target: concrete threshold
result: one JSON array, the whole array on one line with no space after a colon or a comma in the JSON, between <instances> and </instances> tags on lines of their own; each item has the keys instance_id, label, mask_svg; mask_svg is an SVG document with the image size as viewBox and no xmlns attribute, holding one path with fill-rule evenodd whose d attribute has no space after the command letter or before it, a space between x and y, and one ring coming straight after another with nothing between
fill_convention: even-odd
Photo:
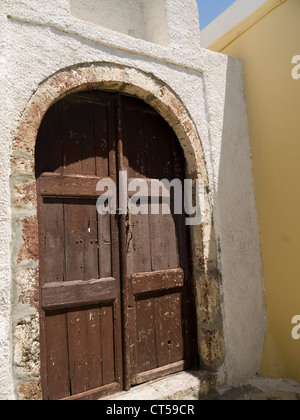
<instances>
[{"instance_id":1,"label":"concrete threshold","mask_svg":"<svg viewBox=\"0 0 300 420\"><path fill-rule=\"evenodd\" d=\"M279 380L256 377L249 381L246 385L231 389L224 393L210 396L209 400L235 400L243 401L251 400L249 401L272 400L282 400L286 401L295 400L300 400L300 384L287 379L281 379Z\"/></svg>"},{"instance_id":2,"label":"concrete threshold","mask_svg":"<svg viewBox=\"0 0 300 420\"><path fill-rule=\"evenodd\" d=\"M109 397L104 398L101 400L195 400L204 399L210 394L216 392L217 376L218 375L204 371L187 371L171 375L167 377L134 387L129 392L122 392Z\"/></svg>"}]
</instances>

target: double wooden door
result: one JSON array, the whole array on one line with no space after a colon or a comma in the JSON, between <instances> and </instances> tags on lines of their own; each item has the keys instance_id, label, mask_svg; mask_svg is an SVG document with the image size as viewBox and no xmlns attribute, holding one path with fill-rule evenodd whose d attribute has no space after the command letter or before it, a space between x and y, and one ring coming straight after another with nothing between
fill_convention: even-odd
<instances>
[{"instance_id":1,"label":"double wooden door","mask_svg":"<svg viewBox=\"0 0 300 420\"><path fill-rule=\"evenodd\" d=\"M164 214L133 214L99 215L96 206L98 181L105 178L114 181L118 185L120 171L126 171L128 178L142 178L150 184L151 179L183 179L185 174L184 157L178 141L169 126L154 110L138 99L106 92L92 91L69 96L54 105L45 116L38 135L36 150L36 172L38 191L40 262L41 368L43 395L45 399L95 399L124 390L138 384L189 368L196 360L196 335L193 291L190 272L188 238L184 215Z\"/></svg>"}]
</instances>

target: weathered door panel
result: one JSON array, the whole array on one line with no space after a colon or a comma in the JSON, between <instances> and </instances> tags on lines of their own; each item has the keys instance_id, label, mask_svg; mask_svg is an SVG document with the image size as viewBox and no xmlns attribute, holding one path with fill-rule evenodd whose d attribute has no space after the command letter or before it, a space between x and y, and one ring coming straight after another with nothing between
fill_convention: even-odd
<instances>
[{"instance_id":1,"label":"weathered door panel","mask_svg":"<svg viewBox=\"0 0 300 420\"><path fill-rule=\"evenodd\" d=\"M123 265L127 275L123 277L126 284L127 306L124 310L127 330L125 344L128 353L127 362L127 387L188 368L195 362L196 332L194 320L193 295L189 264L189 254L184 215L162 214L161 197L157 197L160 208L159 214L151 214L150 207L151 200L150 193L151 179L161 180L165 178L170 181L177 178L183 181L185 174L185 168L182 150L178 145L178 141L170 128L162 118L149 107L137 100L123 97L121 114L123 147L122 148L122 170L127 170L129 181L133 178L143 178L149 186L148 207L148 215L133 215L129 213L123 220L126 233L126 252Z\"/></svg>"},{"instance_id":2,"label":"weathered door panel","mask_svg":"<svg viewBox=\"0 0 300 420\"><path fill-rule=\"evenodd\" d=\"M113 216L100 216L96 211L97 183L101 178L116 177L115 158L114 107L109 94L85 95L72 96L54 106L45 119L40 131L37 145L39 204L41 255L41 289L40 296L41 306L42 340L44 344L41 357L42 363L44 397L48 399L90 399L122 390L122 367L119 252L118 247L113 245L119 240L117 222ZM52 144L56 153L52 154Z\"/></svg>"}]
</instances>

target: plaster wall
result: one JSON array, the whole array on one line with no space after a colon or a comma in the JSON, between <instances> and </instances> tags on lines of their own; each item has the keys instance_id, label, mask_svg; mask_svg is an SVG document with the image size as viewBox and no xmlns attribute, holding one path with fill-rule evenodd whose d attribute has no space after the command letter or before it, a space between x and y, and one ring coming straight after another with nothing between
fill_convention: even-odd
<instances>
[{"instance_id":1,"label":"plaster wall","mask_svg":"<svg viewBox=\"0 0 300 420\"><path fill-rule=\"evenodd\" d=\"M0 398L39 398L38 339L38 251L35 238L30 233L36 230L36 200L34 186L34 126L38 126L46 110L42 106L30 114L30 121L23 118L37 96L45 95L45 105L58 99L59 95L50 85L52 80L61 80L61 95L84 82L85 69L89 69L89 77L100 75L106 80L118 80L111 88L125 89L132 82L137 84L127 91L138 96L141 90L150 92L143 97L160 110L170 96L169 110L177 100L184 109L180 124L173 121L173 130L193 133L196 167L191 168L191 174L206 178L210 207L210 221L202 226L202 238L194 234L196 255L205 254L205 258L195 260L195 276L198 280L200 293L208 293L208 307L214 288L220 296L214 315L217 319L200 328L200 339L207 336L216 345L215 354L225 350L225 359L207 360L206 356L213 353L200 343L203 363L214 367L218 372L218 386L243 383L259 371L265 331L265 316L263 284L259 247L259 237L254 200L247 118L244 100L241 63L224 55L200 49L197 7L195 0L186 0L184 8L180 0L165 0L169 43L168 47L148 42L72 17L69 0L41 1L5 0L0 7L1 30L0 35L1 66L0 75L1 124L0 143L0 197L0 294L1 298L0 321L1 362L0 367ZM182 144L187 140L178 136ZM25 144L25 137L32 140ZM69 78L63 79L64 71Z\"/></svg>"},{"instance_id":2,"label":"plaster wall","mask_svg":"<svg viewBox=\"0 0 300 420\"><path fill-rule=\"evenodd\" d=\"M0 143L0 154L1 158L0 167L0 226L1 232L0 255L0 349L0 395L7 399L14 398L12 376L11 349L11 308L10 281L11 277L9 260L10 250L10 240L11 232L10 227L9 182L9 161L10 147L8 139L9 137L6 121L9 105L9 100L7 96L6 85L7 64L6 63L6 51L7 29L5 12L4 8L0 8L0 79L1 101L3 101L0 108L0 124L1 128Z\"/></svg>"},{"instance_id":3,"label":"plaster wall","mask_svg":"<svg viewBox=\"0 0 300 420\"><path fill-rule=\"evenodd\" d=\"M300 289L299 276L300 264L298 256L300 251L299 238L300 230L297 221L300 210L299 181L300 176L298 158L300 151L299 134L300 80L293 78L292 70L296 66L292 62L293 57L299 54L299 41L300 31L299 24L300 4L298 0L282 0L267 1L254 17L247 14L243 7L244 1L236 2L244 14L241 24L235 28L235 22L223 15L232 31L225 33L209 47L239 59L243 62L245 88L250 130L250 138L253 157L253 168L258 216L261 238L261 246L265 283L268 326L260 373L264 377L280 378L286 377L300 383L300 366L299 361L300 341L293 339L291 332L294 327L291 320L300 313ZM210 32L216 34L216 22L210 27Z\"/></svg>"},{"instance_id":4,"label":"plaster wall","mask_svg":"<svg viewBox=\"0 0 300 420\"><path fill-rule=\"evenodd\" d=\"M155 0L150 2L146 0L127 0L125 8L123 0L115 0L107 2L106 0L70 0L71 11L71 15L77 18L112 30L121 33L137 38L162 45L168 45L168 39L165 0Z\"/></svg>"}]
</instances>

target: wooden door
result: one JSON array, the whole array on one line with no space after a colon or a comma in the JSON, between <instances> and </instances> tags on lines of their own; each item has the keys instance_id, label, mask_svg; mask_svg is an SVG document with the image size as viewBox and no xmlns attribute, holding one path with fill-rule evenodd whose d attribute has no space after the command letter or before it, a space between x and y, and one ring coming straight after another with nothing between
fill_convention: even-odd
<instances>
[{"instance_id":1,"label":"wooden door","mask_svg":"<svg viewBox=\"0 0 300 420\"><path fill-rule=\"evenodd\" d=\"M188 239L183 216L173 215L99 215L96 210L96 185L100 179L109 178L118 183L118 170L127 170L129 178L160 179L185 178L183 153L173 132L160 116L141 101L116 94L95 91L72 95L55 104L48 112L41 126L36 146L36 171L38 191L39 238L40 242L41 368L43 395L45 399L93 399L111 394L149 380L190 367L195 359L196 342L194 304L189 265Z\"/></svg>"}]
</instances>

